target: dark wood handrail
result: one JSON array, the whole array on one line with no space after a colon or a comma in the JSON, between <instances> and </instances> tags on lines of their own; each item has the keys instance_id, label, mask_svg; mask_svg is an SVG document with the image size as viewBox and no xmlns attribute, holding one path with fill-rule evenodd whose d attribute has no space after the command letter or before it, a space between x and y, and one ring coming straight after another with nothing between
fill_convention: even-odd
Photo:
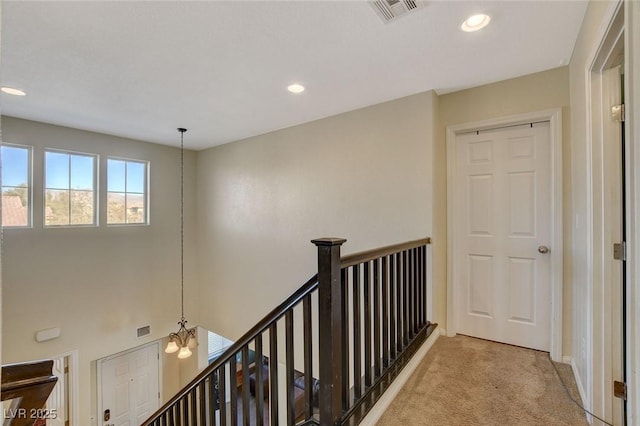
<instances>
[{"instance_id":1,"label":"dark wood handrail","mask_svg":"<svg viewBox=\"0 0 640 426\"><path fill-rule=\"evenodd\" d=\"M391 245L371 250L361 252L341 257L341 268L347 268L354 265L386 256L392 254L430 244L432 239L427 237L427 238Z\"/></svg>"},{"instance_id":2,"label":"dark wood handrail","mask_svg":"<svg viewBox=\"0 0 640 426\"><path fill-rule=\"evenodd\" d=\"M173 397L144 422L141 426L149 425L174 404L186 396L204 380L232 358L244 347L254 340L259 335L267 330L269 326L285 315L287 311L297 305L306 296L312 292L317 288L318 283L316 274L294 293L277 307L268 314L259 322L229 347L190 382L178 393Z\"/></svg>"},{"instance_id":3,"label":"dark wood handrail","mask_svg":"<svg viewBox=\"0 0 640 426\"><path fill-rule=\"evenodd\" d=\"M12 426L23 426L32 425L36 419L34 413L43 408L50 394L57 382L58 378L52 374L53 366L53 360L48 360L26 363L2 365L2 375L0 392L2 401L20 398L19 406L15 407L15 411L9 413L5 412L5 417L15 415L11 423Z\"/></svg>"}]
</instances>

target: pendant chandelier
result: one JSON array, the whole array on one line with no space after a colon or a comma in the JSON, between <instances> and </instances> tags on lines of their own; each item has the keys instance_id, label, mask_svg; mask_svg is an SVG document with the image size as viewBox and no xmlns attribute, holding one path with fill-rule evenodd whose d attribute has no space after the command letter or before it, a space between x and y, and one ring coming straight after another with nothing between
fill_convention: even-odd
<instances>
[{"instance_id":1,"label":"pendant chandelier","mask_svg":"<svg viewBox=\"0 0 640 426\"><path fill-rule=\"evenodd\" d=\"M191 349L196 346L196 329L187 329L186 325L188 321L185 319L184 312L184 141L184 133L188 130L185 128L177 128L181 135L180 154L180 235L181 261L181 319L178 323L179 327L179 331L169 334L169 341L165 351L167 353L173 353L178 352L178 358L183 359L190 357L192 353Z\"/></svg>"}]
</instances>

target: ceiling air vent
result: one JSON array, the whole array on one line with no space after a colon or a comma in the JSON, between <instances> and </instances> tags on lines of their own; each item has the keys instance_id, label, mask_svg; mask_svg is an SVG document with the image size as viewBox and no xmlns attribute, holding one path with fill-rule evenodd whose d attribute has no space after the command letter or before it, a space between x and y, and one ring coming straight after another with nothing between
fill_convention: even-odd
<instances>
[{"instance_id":1,"label":"ceiling air vent","mask_svg":"<svg viewBox=\"0 0 640 426\"><path fill-rule=\"evenodd\" d=\"M370 3L373 8L384 23L386 23L394 21L401 16L405 15L410 12L412 12L424 7L424 3L419 0L376 0Z\"/></svg>"}]
</instances>

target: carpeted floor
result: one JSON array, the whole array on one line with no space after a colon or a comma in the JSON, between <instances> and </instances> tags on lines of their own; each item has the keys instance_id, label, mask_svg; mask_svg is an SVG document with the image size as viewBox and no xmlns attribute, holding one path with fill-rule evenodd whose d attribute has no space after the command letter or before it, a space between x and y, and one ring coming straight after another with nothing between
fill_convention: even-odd
<instances>
[{"instance_id":1,"label":"carpeted floor","mask_svg":"<svg viewBox=\"0 0 640 426\"><path fill-rule=\"evenodd\" d=\"M459 335L452 338L440 337L376 425L381 426L395 426L498 425L502 426L541 425L587 425L584 414L569 398L554 371L547 353ZM562 364L556 364L565 382L571 389L575 399L580 401L570 366Z\"/></svg>"}]
</instances>

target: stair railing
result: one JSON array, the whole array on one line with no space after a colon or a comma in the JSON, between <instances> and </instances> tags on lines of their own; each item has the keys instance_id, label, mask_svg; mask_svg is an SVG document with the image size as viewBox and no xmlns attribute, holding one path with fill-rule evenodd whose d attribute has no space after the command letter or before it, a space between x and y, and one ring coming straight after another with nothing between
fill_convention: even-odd
<instances>
[{"instance_id":1,"label":"stair railing","mask_svg":"<svg viewBox=\"0 0 640 426\"><path fill-rule=\"evenodd\" d=\"M287 425L304 424L328 425L358 424L414 352L435 327L427 319L427 250L430 238L390 246L340 258L340 248L346 239L324 238L311 241L318 247L318 273L237 341L146 421L143 426ZM278 337L284 332L284 341Z\"/></svg>"}]
</instances>

